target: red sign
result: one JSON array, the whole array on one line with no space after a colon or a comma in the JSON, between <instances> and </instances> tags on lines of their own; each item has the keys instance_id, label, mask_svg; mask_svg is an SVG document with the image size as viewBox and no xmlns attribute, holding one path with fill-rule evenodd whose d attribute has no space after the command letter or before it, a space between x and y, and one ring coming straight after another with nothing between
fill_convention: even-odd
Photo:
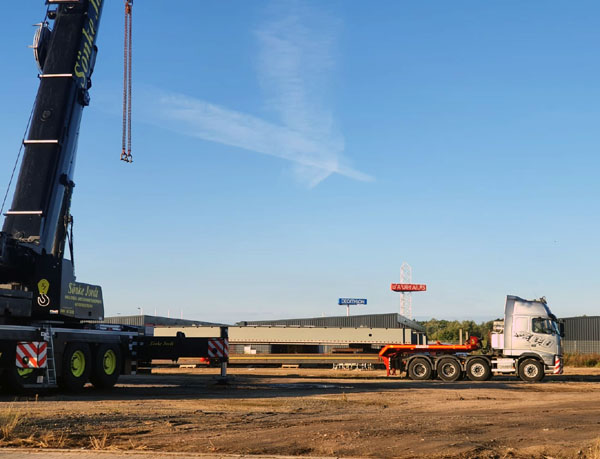
<instances>
[{"instance_id":1,"label":"red sign","mask_svg":"<svg viewBox=\"0 0 600 459\"><path fill-rule=\"evenodd\" d=\"M424 284L398 284L392 283L391 285L391 289L392 291L401 292L424 291L426 291L426 285Z\"/></svg>"}]
</instances>

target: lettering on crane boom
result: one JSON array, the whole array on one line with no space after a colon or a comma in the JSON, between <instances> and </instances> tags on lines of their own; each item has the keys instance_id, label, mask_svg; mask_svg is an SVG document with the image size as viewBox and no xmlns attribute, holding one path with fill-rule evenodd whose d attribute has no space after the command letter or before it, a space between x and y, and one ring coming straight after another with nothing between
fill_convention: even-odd
<instances>
[{"instance_id":1,"label":"lettering on crane boom","mask_svg":"<svg viewBox=\"0 0 600 459\"><path fill-rule=\"evenodd\" d=\"M102 0L90 0L87 19L82 30L82 42L78 51L74 71L78 85L82 88L86 89L89 76L90 76L95 43L102 6Z\"/></svg>"}]
</instances>

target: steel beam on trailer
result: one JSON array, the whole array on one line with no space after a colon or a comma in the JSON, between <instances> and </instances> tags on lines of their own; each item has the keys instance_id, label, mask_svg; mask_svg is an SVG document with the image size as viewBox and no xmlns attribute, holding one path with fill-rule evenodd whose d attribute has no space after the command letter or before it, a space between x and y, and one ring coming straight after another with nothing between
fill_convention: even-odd
<instances>
[{"instance_id":1,"label":"steel beam on trailer","mask_svg":"<svg viewBox=\"0 0 600 459\"><path fill-rule=\"evenodd\" d=\"M321 345L360 344L378 344L378 345L411 343L412 337L412 328L372 328L360 327L356 328L342 327L309 327L287 326L229 326L229 344L272 344ZM172 336L179 332L184 333L186 337L211 337L218 336L218 327L155 327L153 336Z\"/></svg>"}]
</instances>

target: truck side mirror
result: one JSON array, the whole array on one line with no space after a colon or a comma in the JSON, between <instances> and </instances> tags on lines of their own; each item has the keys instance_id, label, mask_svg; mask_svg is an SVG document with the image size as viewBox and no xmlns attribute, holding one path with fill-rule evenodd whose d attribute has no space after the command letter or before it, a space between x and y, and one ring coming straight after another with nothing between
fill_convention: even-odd
<instances>
[{"instance_id":1,"label":"truck side mirror","mask_svg":"<svg viewBox=\"0 0 600 459\"><path fill-rule=\"evenodd\" d=\"M564 324L565 323L561 322L559 324L559 333L562 339L565 335L564 330Z\"/></svg>"}]
</instances>

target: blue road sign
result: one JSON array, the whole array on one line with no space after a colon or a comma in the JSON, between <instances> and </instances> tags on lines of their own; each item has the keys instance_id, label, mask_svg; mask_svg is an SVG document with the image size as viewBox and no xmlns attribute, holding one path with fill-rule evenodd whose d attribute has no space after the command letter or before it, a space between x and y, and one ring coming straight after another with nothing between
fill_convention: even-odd
<instances>
[{"instance_id":1,"label":"blue road sign","mask_svg":"<svg viewBox=\"0 0 600 459\"><path fill-rule=\"evenodd\" d=\"M367 299L346 298L339 298L339 305L366 305L367 303Z\"/></svg>"}]
</instances>

